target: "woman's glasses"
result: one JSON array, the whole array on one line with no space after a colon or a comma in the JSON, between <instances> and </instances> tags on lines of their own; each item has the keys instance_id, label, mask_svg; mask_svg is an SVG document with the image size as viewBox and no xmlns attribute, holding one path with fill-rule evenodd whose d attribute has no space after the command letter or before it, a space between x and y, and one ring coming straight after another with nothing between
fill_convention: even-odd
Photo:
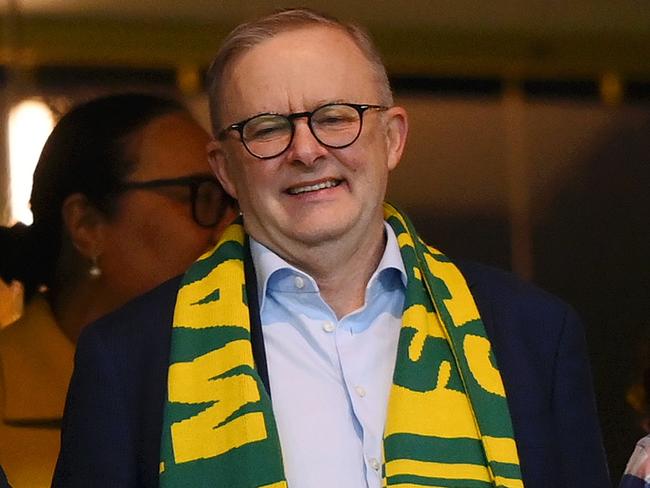
<instances>
[{"instance_id":1,"label":"woman's glasses","mask_svg":"<svg viewBox=\"0 0 650 488\"><path fill-rule=\"evenodd\" d=\"M121 184L119 190L123 191L134 190L154 190L172 187L187 187L190 191L191 210L193 219L200 227L214 227L221 219L230 199L221 186L216 178L208 176L188 176L169 179L158 179L143 181L128 181Z\"/></svg>"}]
</instances>

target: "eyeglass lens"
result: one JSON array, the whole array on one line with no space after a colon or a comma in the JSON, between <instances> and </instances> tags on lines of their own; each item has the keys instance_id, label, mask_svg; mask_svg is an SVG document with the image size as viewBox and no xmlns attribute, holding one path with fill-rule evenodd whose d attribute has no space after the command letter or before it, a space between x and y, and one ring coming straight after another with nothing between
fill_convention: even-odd
<instances>
[{"instance_id":1,"label":"eyeglass lens","mask_svg":"<svg viewBox=\"0 0 650 488\"><path fill-rule=\"evenodd\" d=\"M308 116L309 126L315 138L323 145L335 148L340 148L352 144L359 135L361 128L361 113L356 107L340 104L333 104L321 107ZM273 114L264 114L250 120L243 126L242 137L243 141L249 151L257 157L267 158L281 154L290 145L293 137L293 123L290 117Z\"/></svg>"}]
</instances>

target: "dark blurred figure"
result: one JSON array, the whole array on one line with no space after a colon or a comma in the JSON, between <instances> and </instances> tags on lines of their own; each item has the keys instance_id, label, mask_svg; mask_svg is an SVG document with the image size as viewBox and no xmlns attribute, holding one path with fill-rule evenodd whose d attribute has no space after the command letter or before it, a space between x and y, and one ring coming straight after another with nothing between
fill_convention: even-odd
<instances>
[{"instance_id":1,"label":"dark blurred figure","mask_svg":"<svg viewBox=\"0 0 650 488\"><path fill-rule=\"evenodd\" d=\"M59 447L60 425L68 383L72 372L74 346L83 326L186 269L199 255L210 247L234 214L234 205L210 171L205 150L210 137L182 105L175 101L147 95L131 94L104 97L76 107L61 119L46 142L35 172L31 200L34 222L31 226L19 224L11 228L0 228L0 278L7 282L19 281L24 285L26 301L23 317L0 332L0 403L3 407L0 428L0 461L15 487L49 486Z\"/></svg>"},{"instance_id":2,"label":"dark blurred figure","mask_svg":"<svg viewBox=\"0 0 650 488\"><path fill-rule=\"evenodd\" d=\"M615 129L603 135L590 156L580 165L581 171L559 194L548 214L544 216L535 236L536 281L573 304L585 322L594 373L596 393L612 481L618 483L629 455L629 450L640 436L636 421L625 402L626 391L637 371L633 353L640 342L650 338L650 301L647 294L650 289L650 233L647 226L650 221L650 136L650 118L647 110L626 111L624 120L619 121Z\"/></svg>"}]
</instances>

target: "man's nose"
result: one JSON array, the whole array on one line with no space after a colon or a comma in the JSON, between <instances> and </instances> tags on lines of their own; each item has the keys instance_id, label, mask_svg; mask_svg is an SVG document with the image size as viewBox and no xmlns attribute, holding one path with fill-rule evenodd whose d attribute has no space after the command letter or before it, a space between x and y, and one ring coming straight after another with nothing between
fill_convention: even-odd
<instances>
[{"instance_id":1,"label":"man's nose","mask_svg":"<svg viewBox=\"0 0 650 488\"><path fill-rule=\"evenodd\" d=\"M317 140L312 132L306 119L299 119L294 121L294 133L293 138L288 150L288 155L292 161L300 162L306 165L312 165L321 157L327 153L327 148Z\"/></svg>"}]
</instances>

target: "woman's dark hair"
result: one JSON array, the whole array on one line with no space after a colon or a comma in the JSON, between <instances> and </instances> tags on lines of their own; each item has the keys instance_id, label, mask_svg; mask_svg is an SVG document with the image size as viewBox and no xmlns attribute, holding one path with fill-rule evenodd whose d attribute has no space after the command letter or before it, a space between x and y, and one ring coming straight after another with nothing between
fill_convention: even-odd
<instances>
[{"instance_id":1,"label":"woman's dark hair","mask_svg":"<svg viewBox=\"0 0 650 488\"><path fill-rule=\"evenodd\" d=\"M127 147L131 137L155 118L167 114L187 111L182 105L174 100L143 94L120 94L99 98L75 107L61 118L47 140L41 153L34 175L30 202L34 220L30 227L19 223L11 228L0 227L0 276L6 283L15 280L23 283L28 298L40 285L52 285L60 254L63 234L62 205L67 197L75 193L81 193L99 210L110 216L121 183L135 168L136 161L132 159Z\"/></svg>"}]
</instances>

